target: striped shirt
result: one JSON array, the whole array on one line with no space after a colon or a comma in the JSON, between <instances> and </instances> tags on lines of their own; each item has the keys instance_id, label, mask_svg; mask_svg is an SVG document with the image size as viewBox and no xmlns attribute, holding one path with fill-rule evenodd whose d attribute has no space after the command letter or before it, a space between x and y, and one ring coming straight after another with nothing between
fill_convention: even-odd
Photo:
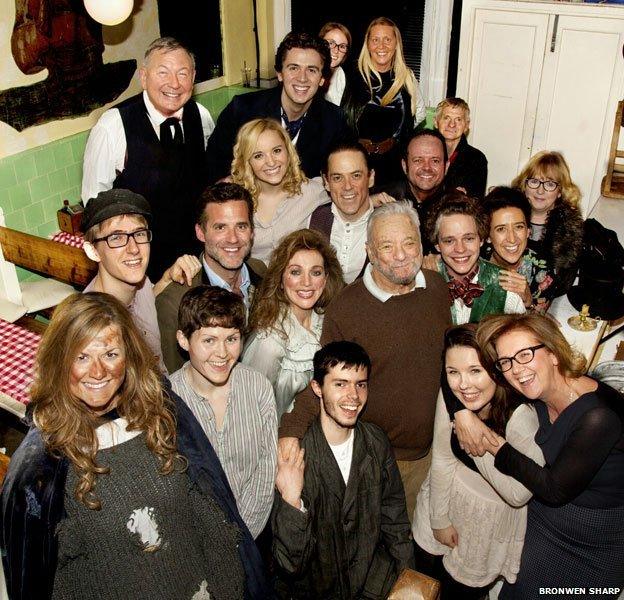
<instances>
[{"instance_id":1,"label":"striped shirt","mask_svg":"<svg viewBox=\"0 0 624 600\"><path fill-rule=\"evenodd\" d=\"M276 407L273 389L267 378L253 369L241 364L234 365L230 377L230 390L222 430L217 430L215 417L210 402L191 387L188 371L191 367L189 362L169 377L173 390L185 401L206 433L221 463L237 503L240 514L255 539L261 533L268 520L273 502L277 455L277 424Z\"/></svg>"}]
</instances>

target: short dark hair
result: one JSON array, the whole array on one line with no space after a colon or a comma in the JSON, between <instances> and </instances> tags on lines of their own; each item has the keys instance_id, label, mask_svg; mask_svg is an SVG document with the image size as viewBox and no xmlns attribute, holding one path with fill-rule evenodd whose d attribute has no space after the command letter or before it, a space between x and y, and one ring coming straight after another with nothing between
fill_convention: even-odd
<instances>
[{"instance_id":1,"label":"short dark hair","mask_svg":"<svg viewBox=\"0 0 624 600\"><path fill-rule=\"evenodd\" d=\"M482 241L487 238L488 232L485 227L483 215L476 199L466 195L462 191L454 190L446 193L431 207L426 216L426 230L429 241L434 245L438 243L437 237L439 233L440 221L442 217L456 215L466 215L472 217L475 221L477 227L477 231Z\"/></svg>"},{"instance_id":2,"label":"short dark hair","mask_svg":"<svg viewBox=\"0 0 624 600\"><path fill-rule=\"evenodd\" d=\"M322 77L328 80L331 76L331 56L328 42L320 37L312 35L306 32L289 32L279 45L277 49L275 60L275 71L281 73L284 66L284 62L287 52L292 49L311 49L317 51L321 58L322 64Z\"/></svg>"},{"instance_id":3,"label":"short dark hair","mask_svg":"<svg viewBox=\"0 0 624 600\"><path fill-rule=\"evenodd\" d=\"M531 208L530 203L524 194L519 189L503 186L498 186L491 189L487 194L481 204L481 210L483 214L487 229L489 232L492 215L495 211L506 208L516 208L522 211L526 222L526 226L530 226Z\"/></svg>"},{"instance_id":4,"label":"short dark hair","mask_svg":"<svg viewBox=\"0 0 624 600\"><path fill-rule=\"evenodd\" d=\"M234 293L219 287L206 285L201 285L187 291L182 298L178 312L178 328L188 340L192 333L204 327L218 327L238 329L242 333L245 327L246 319L246 310L242 298Z\"/></svg>"},{"instance_id":5,"label":"short dark hair","mask_svg":"<svg viewBox=\"0 0 624 600\"><path fill-rule=\"evenodd\" d=\"M430 129L420 129L411 135L402 146L402 158L407 161L408 147L413 140L423 137L432 137L437 139L441 142L443 150L444 162L448 162L448 156L446 142L443 136L438 130Z\"/></svg>"},{"instance_id":6,"label":"short dark hair","mask_svg":"<svg viewBox=\"0 0 624 600\"><path fill-rule=\"evenodd\" d=\"M329 160L331 156L339 152L348 151L360 152L365 158L366 165L369 171L371 170L370 157L365 147L359 141L347 141L345 142L340 142L331 147L327 156L327 160L323 163L322 172L323 174L327 175L329 168Z\"/></svg>"},{"instance_id":7,"label":"short dark hair","mask_svg":"<svg viewBox=\"0 0 624 600\"><path fill-rule=\"evenodd\" d=\"M231 183L218 183L206 188L201 195L196 205L196 217L195 222L204 229L206 222L205 208L211 203L222 204L231 201L244 201L247 205L250 225L253 229L253 221L254 207L253 200L249 191L239 184Z\"/></svg>"},{"instance_id":8,"label":"short dark hair","mask_svg":"<svg viewBox=\"0 0 624 600\"><path fill-rule=\"evenodd\" d=\"M354 369L365 368L367 371L367 375L370 375L371 365L371 361L369 356L362 346L354 342L348 341L335 341L327 344L315 353L313 360L313 379L320 385L322 385L325 377L331 368L341 364L343 368Z\"/></svg>"}]
</instances>

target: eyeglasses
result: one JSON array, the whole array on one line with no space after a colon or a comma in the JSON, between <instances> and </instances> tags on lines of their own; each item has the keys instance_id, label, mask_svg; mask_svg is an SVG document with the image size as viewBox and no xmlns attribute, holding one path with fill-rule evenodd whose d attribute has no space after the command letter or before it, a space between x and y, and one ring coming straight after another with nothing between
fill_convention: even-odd
<instances>
[{"instance_id":1,"label":"eyeglasses","mask_svg":"<svg viewBox=\"0 0 624 600\"><path fill-rule=\"evenodd\" d=\"M553 192L560 186L557 182L550 180L541 180L537 178L528 178L524 181L528 187L532 189L539 189L540 186L543 186L544 191L549 192Z\"/></svg>"},{"instance_id":2,"label":"eyeglasses","mask_svg":"<svg viewBox=\"0 0 624 600\"><path fill-rule=\"evenodd\" d=\"M97 238L92 241L95 242L105 241L110 249L117 248L124 247L128 244L130 237L138 244L146 244L152 242L152 231L148 229L140 229L131 233L113 233L101 238Z\"/></svg>"},{"instance_id":3,"label":"eyeglasses","mask_svg":"<svg viewBox=\"0 0 624 600\"><path fill-rule=\"evenodd\" d=\"M505 372L510 370L514 361L518 364L526 364L532 361L536 350L546 347L545 343L519 350L513 357L503 357L494 362L496 367L500 372Z\"/></svg>"},{"instance_id":4,"label":"eyeglasses","mask_svg":"<svg viewBox=\"0 0 624 600\"><path fill-rule=\"evenodd\" d=\"M347 52L349 48L349 46L347 43L343 43L339 44L333 40L329 39L331 40L327 40L329 45L332 50L336 48L343 54Z\"/></svg>"}]
</instances>

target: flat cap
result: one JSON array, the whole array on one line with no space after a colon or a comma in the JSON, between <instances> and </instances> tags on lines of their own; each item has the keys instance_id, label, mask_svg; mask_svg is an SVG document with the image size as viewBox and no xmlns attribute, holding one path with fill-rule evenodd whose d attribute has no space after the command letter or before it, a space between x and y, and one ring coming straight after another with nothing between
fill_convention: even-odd
<instances>
[{"instance_id":1,"label":"flat cap","mask_svg":"<svg viewBox=\"0 0 624 600\"><path fill-rule=\"evenodd\" d=\"M141 195L126 189L113 189L100 192L96 197L89 200L83 213L82 224L82 230L85 232L95 225L104 221L112 217L129 214L140 214L151 220L152 215L150 206L146 199Z\"/></svg>"}]
</instances>

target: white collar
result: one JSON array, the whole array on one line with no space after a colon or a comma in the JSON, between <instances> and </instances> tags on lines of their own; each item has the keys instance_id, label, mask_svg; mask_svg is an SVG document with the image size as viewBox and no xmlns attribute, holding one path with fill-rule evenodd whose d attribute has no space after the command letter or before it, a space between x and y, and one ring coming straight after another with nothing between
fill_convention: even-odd
<instances>
[{"instance_id":1,"label":"white collar","mask_svg":"<svg viewBox=\"0 0 624 600\"><path fill-rule=\"evenodd\" d=\"M351 225L355 226L360 225L363 223L367 223L370 215L373 212L374 208L373 204L369 196L369 207L365 213L361 217L355 221L350 221ZM340 214L340 213L334 202L332 200L331 207L331 211L335 218L343 224L346 224L347 222Z\"/></svg>"},{"instance_id":2,"label":"white collar","mask_svg":"<svg viewBox=\"0 0 624 600\"><path fill-rule=\"evenodd\" d=\"M146 91L144 89L143 94L143 99L148 112L149 118L153 122L155 126L159 127L168 117L165 116L156 109L150 99ZM184 107L181 107L178 111L170 116L177 118L181 120L183 115L183 111Z\"/></svg>"},{"instance_id":3,"label":"white collar","mask_svg":"<svg viewBox=\"0 0 624 600\"><path fill-rule=\"evenodd\" d=\"M375 282L372 276L372 265L369 263L366 267L363 277L363 282L368 291L376 298L382 302L385 302L392 297L400 294L394 294L381 289ZM408 293L413 291L418 288L426 288L426 280L422 270L419 270L415 278L414 286L410 289Z\"/></svg>"}]
</instances>

